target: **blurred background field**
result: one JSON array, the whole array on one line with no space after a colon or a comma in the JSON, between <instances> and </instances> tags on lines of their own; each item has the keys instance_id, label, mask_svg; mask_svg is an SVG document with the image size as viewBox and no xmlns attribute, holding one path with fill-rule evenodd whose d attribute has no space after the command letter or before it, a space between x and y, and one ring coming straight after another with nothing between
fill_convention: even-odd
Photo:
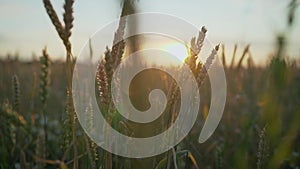
<instances>
[{"instance_id":1,"label":"blurred background field","mask_svg":"<svg viewBox=\"0 0 300 169\"><path fill-rule=\"evenodd\" d=\"M12 39L19 38L14 35L10 42L1 41L0 80L0 168L6 169L15 168L58 168L62 169L73 168L114 168L118 169L145 168L179 168L190 169L204 168L229 169L252 168L263 169L267 168L290 169L300 168L300 89L299 19L297 8L300 2L295 0L282 5L286 10L279 14L273 14L284 18L278 22L278 28L271 30L272 39L259 30L260 26L252 25L250 34L245 33L245 37L235 42L218 35L224 31L216 31L213 25L209 23L208 32L218 34L211 37L213 42L225 39L219 47L218 56L223 63L227 81L227 100L222 120L212 137L205 143L199 144L197 139L210 105L210 84L207 78L202 81L200 89L201 99L201 105L197 121L189 135L175 148L175 153L170 151L160 155L144 159L133 159L117 156L103 150L90 140L83 131L75 116L70 93L69 79L72 66L76 61L73 56L83 38L76 34L80 28L89 24L79 26L75 23L74 39L70 36L60 36L64 44L60 42L53 26L48 25L47 29L51 30L46 37L34 37L34 31L29 30L21 36L31 36L33 43L28 38L28 48L23 42L20 50L11 51L15 43ZM149 3L142 0L134 2L124 0L112 10L119 11L117 16L137 12L140 6ZM64 27L67 32L71 32L73 25L73 1L65 0L63 9ZM131 126L121 119L116 111L106 112L111 119L111 123L118 123L115 127L125 133L141 132ZM256 48L261 45L251 38L253 34L268 39L268 47ZM135 37L129 40L128 50L139 50ZM106 75L109 79L110 66L106 59L103 63ZM163 128L167 126L153 126L146 130L150 136L156 128ZM220 24L235 26L239 23L219 21ZM76 12L76 8L81 8L75 3L74 19L81 17ZM4 26L4 36L10 36L7 32L9 28ZM255 6L249 2L249 11L254 10ZM50 22L47 16L42 16L43 22ZM236 3L246 5L248 1L236 1ZM153 75L148 74L146 79L151 78L157 80ZM53 2L55 9L62 9L57 7L58 2ZM150 4L146 11L155 8ZM44 10L41 2L37 7ZM43 0L44 4L47 10L47 0ZM42 46L33 44L37 42L42 42ZM35 42L36 38L47 39ZM103 17L105 22L111 16ZM134 26L127 26L127 29L134 29ZM208 11L208 15L212 15L213 11ZM59 19L62 12L57 12ZM197 20L196 15L190 20ZM98 95L100 103L102 94ZM223 26L229 30L231 26ZM36 3L28 2L29 6ZM5 0L2 4L9 4ZM117 30L122 32L126 28ZM81 35L86 35L90 30ZM268 4L272 7L272 1ZM7 15L3 18L9 19ZM57 55L67 55L61 57ZM101 83L101 79L96 80Z\"/></svg>"}]
</instances>

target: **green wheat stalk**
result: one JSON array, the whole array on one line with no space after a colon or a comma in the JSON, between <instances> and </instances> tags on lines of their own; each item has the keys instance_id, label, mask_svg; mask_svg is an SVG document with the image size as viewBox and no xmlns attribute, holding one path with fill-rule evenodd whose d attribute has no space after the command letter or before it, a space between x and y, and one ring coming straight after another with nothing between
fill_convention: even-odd
<instances>
[{"instance_id":1,"label":"green wheat stalk","mask_svg":"<svg viewBox=\"0 0 300 169\"><path fill-rule=\"evenodd\" d=\"M12 79L13 87L13 109L18 112L20 112L20 106L19 108L20 104L20 85L19 80L17 75L14 75Z\"/></svg>"},{"instance_id":2,"label":"green wheat stalk","mask_svg":"<svg viewBox=\"0 0 300 169\"><path fill-rule=\"evenodd\" d=\"M266 161L269 155L268 152L268 146L266 140L266 127L264 127L260 132L259 136L259 140L257 156L257 161L256 165L257 167L255 168L260 169L264 169L265 167Z\"/></svg>"}]
</instances>

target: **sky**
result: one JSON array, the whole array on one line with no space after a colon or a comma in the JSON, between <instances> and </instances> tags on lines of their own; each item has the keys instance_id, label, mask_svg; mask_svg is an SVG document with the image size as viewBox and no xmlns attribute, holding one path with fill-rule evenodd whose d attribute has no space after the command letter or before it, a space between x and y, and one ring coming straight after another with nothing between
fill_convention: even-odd
<instances>
[{"instance_id":1,"label":"sky","mask_svg":"<svg viewBox=\"0 0 300 169\"><path fill-rule=\"evenodd\" d=\"M224 43L227 55L231 55L235 43L239 45L238 54L242 52L242 48L249 44L251 45L251 51L255 61L260 62L265 61L274 49L275 35L285 29L286 22L287 8L289 1L276 0L193 0L138 0L136 4L139 12L159 12L176 16L181 18L200 28L205 25L208 30L208 38L213 44ZM42 0L0 0L0 57L9 54L13 55L18 53L22 59L30 59L33 53L38 56L41 54L43 48L47 46L48 51L51 56L56 59L63 59L65 51L63 46L43 7ZM120 0L75 0L74 9L75 13L75 17L73 33L71 40L73 47L73 55L78 55L80 51L90 37L99 29L120 16L121 6ZM288 55L296 58L300 58L300 17L297 17L293 28L288 35L290 37ZM60 18L63 12L63 0L51 0ZM300 16L300 10L298 10L295 16Z\"/></svg>"}]
</instances>

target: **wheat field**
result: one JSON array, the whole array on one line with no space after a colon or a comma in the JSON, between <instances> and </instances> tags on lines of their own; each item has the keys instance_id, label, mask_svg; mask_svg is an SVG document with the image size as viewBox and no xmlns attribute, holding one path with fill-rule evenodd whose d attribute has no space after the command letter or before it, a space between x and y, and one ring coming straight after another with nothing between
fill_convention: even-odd
<instances>
[{"instance_id":1,"label":"wheat field","mask_svg":"<svg viewBox=\"0 0 300 169\"><path fill-rule=\"evenodd\" d=\"M65 60L53 60L46 47L41 49L40 58L29 61L21 61L15 56L8 56L0 59L0 169L41 169L45 168L76 169L201 169L253 169L295 169L300 168L300 66L299 60L288 58L285 52L288 38L284 33L276 35L276 44L269 59L262 65L257 65L251 51L251 45L245 45L236 44L233 49L227 48L226 44L220 44L211 49L212 53L204 63L197 61L197 56L201 51L204 39L208 30L203 26L190 42L187 56L184 61L190 68L196 80L201 96L201 102L196 122L189 134L178 144L168 151L156 156L145 158L129 158L116 155L101 148L85 133L76 116L72 91L72 78L76 57L72 52L72 44L71 40L74 17L73 5L75 0L65 0L62 18L55 10L50 0L43 0L44 8L60 39L65 49ZM98 62L95 80L97 101L100 106L106 121L121 133L135 137L147 137L155 135L170 127L178 115L180 96L179 89L172 78L166 78L163 72L148 71L136 82L132 88L136 92L131 100L143 110L149 104L143 100L148 88L155 86L160 86L167 96L167 105L163 115L158 119L148 125L141 125L125 119L117 110L113 103L111 95L112 90L110 85L114 71L121 62L127 49L134 51L138 49L135 37L125 41L123 40L113 46L106 49L103 59ZM202 144L198 143L198 136L210 109L211 85L207 75L210 66L217 57L221 60L226 74L227 90L226 103L222 119L212 137ZM129 0L122 2L121 18L134 12L134 4ZM120 20L119 26L115 31L115 38L122 37L127 26L125 20ZM293 18L297 3L287 15L288 23L284 31L288 32L293 25ZM89 113L86 117L93 123L93 113ZM87 107L87 113L93 112L92 108ZM93 53L93 46L89 51ZM141 61L134 64L143 64ZM168 69L177 69L172 66Z\"/></svg>"}]
</instances>

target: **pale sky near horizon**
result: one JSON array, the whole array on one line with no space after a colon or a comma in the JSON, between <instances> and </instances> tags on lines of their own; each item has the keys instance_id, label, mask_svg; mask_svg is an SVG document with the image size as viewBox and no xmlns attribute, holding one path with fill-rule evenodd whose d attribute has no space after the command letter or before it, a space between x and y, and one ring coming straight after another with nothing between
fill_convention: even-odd
<instances>
[{"instance_id":1,"label":"pale sky near horizon","mask_svg":"<svg viewBox=\"0 0 300 169\"><path fill-rule=\"evenodd\" d=\"M275 35L285 29L289 1L275 0L206 0L190 0L186 1L174 0L139 0L136 4L139 12L160 12L177 16L189 22L198 27L205 25L209 31L208 36L209 40L215 44L220 42L225 44L229 56L236 42L240 47L239 53L246 44L251 44L251 50L256 62L266 60L268 56L274 49ZM39 55L46 45L50 55L57 59L64 58L64 49L62 44L43 7L42 0L0 0L0 57L9 54L19 53L20 56L25 59L31 58L32 53ZM91 35L106 24L119 17L121 9L120 0L93 0L87 1L79 0L75 1L75 19L72 39L74 55L78 55L81 49ZM289 47L288 54L296 58L300 59L300 17L296 17L295 25L289 35ZM62 16L63 10L63 0L52 0L55 8L59 16ZM300 16L299 8L295 16Z\"/></svg>"}]
</instances>

